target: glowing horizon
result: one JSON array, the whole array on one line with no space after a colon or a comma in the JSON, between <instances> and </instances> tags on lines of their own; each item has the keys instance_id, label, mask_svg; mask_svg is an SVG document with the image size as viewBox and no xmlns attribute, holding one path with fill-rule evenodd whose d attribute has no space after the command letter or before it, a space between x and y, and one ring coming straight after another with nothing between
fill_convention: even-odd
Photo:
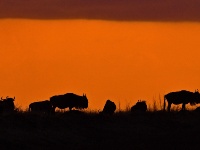
<instances>
[{"instance_id":1,"label":"glowing horizon","mask_svg":"<svg viewBox=\"0 0 200 150\"><path fill-rule=\"evenodd\" d=\"M13 19L1 19L0 21L1 61L0 59L1 69L0 79L2 84L0 96L16 97L16 105L26 108L30 102L48 99L54 95L72 92L81 95L84 93L88 96L90 109L102 109L107 99L114 101L118 107L119 101L123 110L127 104L133 105L139 99L146 100L148 104L152 103L154 99L158 100L159 95L165 94L169 92L183 89L193 91L200 87L199 81L200 69L200 56L198 36L200 33L200 23L177 23L155 22L123 22L107 21L85 20L35 20Z\"/></svg>"}]
</instances>

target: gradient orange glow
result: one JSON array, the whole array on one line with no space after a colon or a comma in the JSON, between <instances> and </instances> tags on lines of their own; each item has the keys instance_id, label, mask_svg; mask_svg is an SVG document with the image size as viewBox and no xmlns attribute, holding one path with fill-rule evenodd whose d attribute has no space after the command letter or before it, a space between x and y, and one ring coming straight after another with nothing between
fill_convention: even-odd
<instances>
[{"instance_id":1,"label":"gradient orange glow","mask_svg":"<svg viewBox=\"0 0 200 150\"><path fill-rule=\"evenodd\" d=\"M122 110L128 105L134 104L138 99L142 99L146 100L148 104L152 104L153 100L158 100L160 94L163 101L163 94L173 91L184 89L192 91L200 87L200 43L199 39L200 31L200 23L172 23L150 22L124 22L84 20L44 20L2 19L0 22L0 41L1 45L0 50L0 71L0 81L1 85L0 92L0 96L16 97L15 103L23 108L27 108L30 102L48 99L50 96L72 92L79 94L87 93L89 101L89 109L102 109L106 100L111 98L117 105L120 103Z\"/></svg>"}]
</instances>

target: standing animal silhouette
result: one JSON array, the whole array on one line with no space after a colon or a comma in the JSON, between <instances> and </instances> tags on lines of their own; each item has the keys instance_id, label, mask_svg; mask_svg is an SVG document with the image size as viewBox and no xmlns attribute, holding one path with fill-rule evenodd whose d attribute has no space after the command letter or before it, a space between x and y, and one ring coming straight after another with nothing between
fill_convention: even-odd
<instances>
[{"instance_id":1,"label":"standing animal silhouette","mask_svg":"<svg viewBox=\"0 0 200 150\"><path fill-rule=\"evenodd\" d=\"M52 105L51 106L51 102L48 100L43 100L45 101L40 101L31 103L29 106L29 110L30 112L34 112L49 113L54 113L55 111Z\"/></svg>"},{"instance_id":2,"label":"standing animal silhouette","mask_svg":"<svg viewBox=\"0 0 200 150\"><path fill-rule=\"evenodd\" d=\"M182 91L173 92L167 93L169 94L164 95L164 110L165 112L166 100L168 101L168 105L167 110L170 111L171 105L172 104L179 105L177 104L182 104L182 110L186 110L185 105L189 103L192 105L196 105L194 104L200 103L200 94L197 89L196 91L195 89L195 92L191 92L186 90L180 90Z\"/></svg>"},{"instance_id":3,"label":"standing animal silhouette","mask_svg":"<svg viewBox=\"0 0 200 150\"><path fill-rule=\"evenodd\" d=\"M88 106L88 100L86 96L87 95L80 96L73 93L67 93L63 95L56 95L51 97L50 99L51 105L52 103L54 110L57 107L61 109L69 108L69 110L72 110L72 108L81 109L87 108Z\"/></svg>"}]
</instances>

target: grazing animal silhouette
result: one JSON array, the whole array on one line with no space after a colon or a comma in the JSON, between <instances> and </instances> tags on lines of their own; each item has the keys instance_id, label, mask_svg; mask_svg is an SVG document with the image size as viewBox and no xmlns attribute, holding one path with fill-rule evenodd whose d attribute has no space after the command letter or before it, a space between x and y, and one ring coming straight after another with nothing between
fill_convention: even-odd
<instances>
[{"instance_id":1,"label":"grazing animal silhouette","mask_svg":"<svg viewBox=\"0 0 200 150\"><path fill-rule=\"evenodd\" d=\"M136 104L131 107L131 112L136 112L137 111L142 112L146 112L147 110L147 108L146 101L143 101L139 100Z\"/></svg>"},{"instance_id":2,"label":"grazing animal silhouette","mask_svg":"<svg viewBox=\"0 0 200 150\"><path fill-rule=\"evenodd\" d=\"M2 99L1 97L0 104L0 110L1 114L3 112L10 112L14 111L15 107L14 103L15 97L13 98L6 97L6 99Z\"/></svg>"},{"instance_id":3,"label":"grazing animal silhouette","mask_svg":"<svg viewBox=\"0 0 200 150\"><path fill-rule=\"evenodd\" d=\"M55 111L55 110L52 105L50 101L48 100L43 100L45 101L40 101L31 103L29 106L29 111L31 112L35 112L50 113L54 113Z\"/></svg>"},{"instance_id":4,"label":"grazing animal silhouette","mask_svg":"<svg viewBox=\"0 0 200 150\"><path fill-rule=\"evenodd\" d=\"M88 106L88 100L86 96L87 95L80 96L73 93L67 93L63 95L57 95L50 97L50 101L54 108L55 109L57 107L61 109L69 108L70 112L72 109L72 108L81 109L87 108Z\"/></svg>"},{"instance_id":5,"label":"grazing animal silhouette","mask_svg":"<svg viewBox=\"0 0 200 150\"><path fill-rule=\"evenodd\" d=\"M104 106L102 113L111 115L114 114L115 110L116 110L116 106L115 103L109 100L107 100Z\"/></svg>"},{"instance_id":6,"label":"grazing animal silhouette","mask_svg":"<svg viewBox=\"0 0 200 150\"><path fill-rule=\"evenodd\" d=\"M182 91L173 92L167 93L169 94L164 95L164 112L165 110L166 102L165 104L166 99L168 102L168 106L167 110L170 111L171 105L172 104L177 104L175 105L182 104L182 110L183 110L187 109L185 107L186 104L191 103L189 104L194 105L200 102L200 92L199 94L198 90L194 92L192 92L185 90L180 90Z\"/></svg>"}]
</instances>

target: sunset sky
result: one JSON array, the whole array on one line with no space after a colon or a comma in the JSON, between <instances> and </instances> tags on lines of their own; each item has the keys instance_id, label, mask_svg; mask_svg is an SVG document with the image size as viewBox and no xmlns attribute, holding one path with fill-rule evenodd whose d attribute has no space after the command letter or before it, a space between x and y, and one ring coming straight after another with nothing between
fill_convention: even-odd
<instances>
[{"instance_id":1,"label":"sunset sky","mask_svg":"<svg viewBox=\"0 0 200 150\"><path fill-rule=\"evenodd\" d=\"M1 69L0 80L2 85L0 91L0 96L16 97L16 105L26 109L31 102L49 99L50 96L72 92L81 95L85 92L89 100L89 109L93 109L97 110L102 109L106 100L109 99L115 102L118 108L120 102L122 110L128 105L133 105L138 99L142 99L146 100L148 104L152 104L153 100L159 100L160 95L163 104L163 95L169 92L183 89L193 91L200 87L200 42L199 38L200 32L200 1L196 0L168 0L164 1L156 0L151 1L147 0L127 0L123 1L119 0L114 1L110 0L43 0L39 1L29 0L0 0L0 41L1 45L0 52L0 71Z\"/></svg>"}]
</instances>

